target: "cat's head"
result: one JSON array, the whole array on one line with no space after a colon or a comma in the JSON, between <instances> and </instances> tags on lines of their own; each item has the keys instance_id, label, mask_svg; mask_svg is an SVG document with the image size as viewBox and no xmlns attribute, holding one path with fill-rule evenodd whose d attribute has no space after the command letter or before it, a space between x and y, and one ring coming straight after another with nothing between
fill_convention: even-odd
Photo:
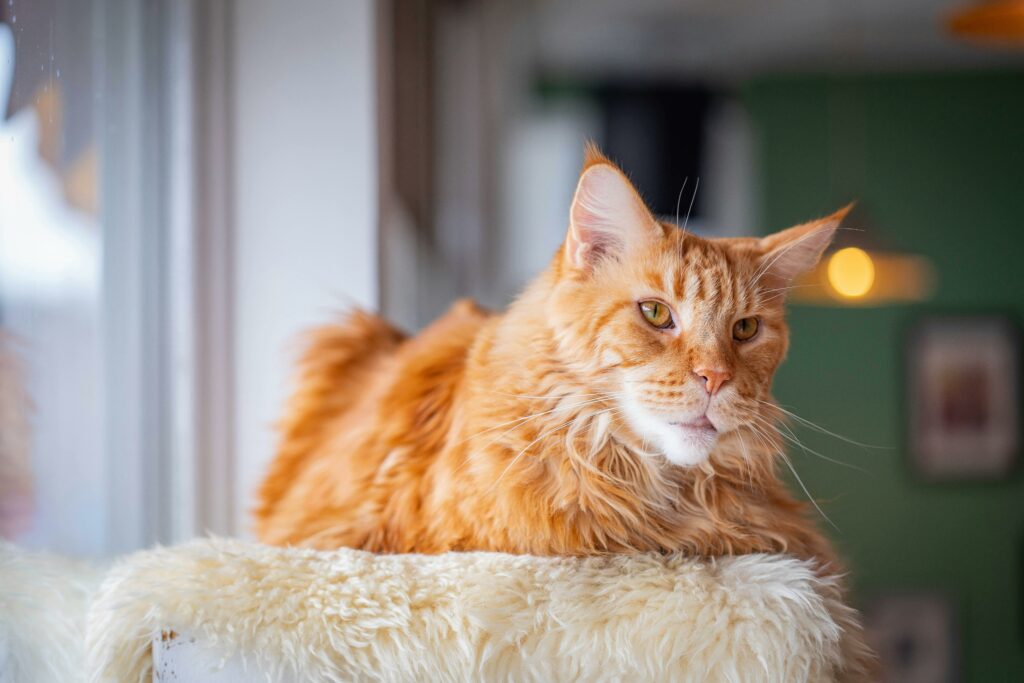
<instances>
[{"instance_id":1,"label":"cat's head","mask_svg":"<svg viewBox=\"0 0 1024 683\"><path fill-rule=\"evenodd\" d=\"M656 220L625 175L595 150L590 150L571 207L569 232L554 267L545 307L563 361L596 392L605 392L633 440L683 466L705 462L721 435L745 426L756 431L767 424L769 394L773 375L788 350L788 330L784 316L785 293L795 278L815 266L847 210L761 238L703 239L676 226Z\"/></svg>"}]
</instances>

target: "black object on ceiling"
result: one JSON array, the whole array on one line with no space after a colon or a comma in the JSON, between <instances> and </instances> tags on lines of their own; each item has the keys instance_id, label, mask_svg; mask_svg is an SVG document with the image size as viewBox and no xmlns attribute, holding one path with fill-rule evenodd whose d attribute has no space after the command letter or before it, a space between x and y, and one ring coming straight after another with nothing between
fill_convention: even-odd
<instances>
[{"instance_id":1,"label":"black object on ceiling","mask_svg":"<svg viewBox=\"0 0 1024 683\"><path fill-rule=\"evenodd\" d=\"M655 215L674 219L678 202L680 202L680 224L686 214L702 168L708 114L714 95L705 85L652 84L605 84L592 89L592 95L601 113L602 135L598 142L606 155L620 165L640 191ZM701 196L698 192L693 203L691 221L701 216ZM680 192L685 180L687 185L680 201Z\"/></svg>"}]
</instances>

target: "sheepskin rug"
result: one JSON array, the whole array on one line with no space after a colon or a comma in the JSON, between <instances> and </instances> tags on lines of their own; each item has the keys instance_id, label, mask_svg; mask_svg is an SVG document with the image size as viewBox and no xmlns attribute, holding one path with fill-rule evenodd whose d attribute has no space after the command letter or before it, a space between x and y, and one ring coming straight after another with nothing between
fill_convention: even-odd
<instances>
[{"instance_id":1,"label":"sheepskin rug","mask_svg":"<svg viewBox=\"0 0 1024 683\"><path fill-rule=\"evenodd\" d=\"M28 553L0 541L0 683L65 683L84 680L85 642L85 621L90 598L102 579L102 570L95 566L47 554Z\"/></svg>"},{"instance_id":2,"label":"sheepskin rug","mask_svg":"<svg viewBox=\"0 0 1024 683\"><path fill-rule=\"evenodd\" d=\"M149 681L152 674L151 641L162 632L184 633L225 660L241 658L268 680L283 681L794 681L830 681L840 658L838 617L848 617L850 610L835 601L835 585L816 577L807 564L789 557L758 555L706 560L644 556L578 559L543 558L486 553L380 556L353 550L326 552L276 548L216 539L135 554L111 568L88 612L86 644L87 669L95 682Z\"/></svg>"}]
</instances>

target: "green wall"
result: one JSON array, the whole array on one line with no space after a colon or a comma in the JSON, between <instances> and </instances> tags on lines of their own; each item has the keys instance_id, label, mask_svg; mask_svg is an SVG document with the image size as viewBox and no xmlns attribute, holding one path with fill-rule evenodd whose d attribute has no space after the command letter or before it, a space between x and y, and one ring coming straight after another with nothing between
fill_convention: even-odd
<instances>
[{"instance_id":1,"label":"green wall","mask_svg":"<svg viewBox=\"0 0 1024 683\"><path fill-rule=\"evenodd\" d=\"M1024 681L1024 558L1024 484L1019 469L1009 481L984 484L925 484L913 478L904 453L903 338L914 317L928 311L1005 311L1024 319L1024 73L959 74L951 75L763 78L747 85L742 92L759 137L763 224L773 230L824 214L851 199L859 198L871 219L871 230L885 246L924 254L934 263L939 279L936 295L925 305L864 308L791 307L792 347L775 385L777 399L797 413L836 432L889 449L862 449L801 429L800 436L811 448L867 469L864 474L793 451L793 460L804 481L840 530L828 529L851 567L856 601L862 606L873 596L893 591L937 591L950 596L959 612L963 681Z\"/></svg>"}]
</instances>

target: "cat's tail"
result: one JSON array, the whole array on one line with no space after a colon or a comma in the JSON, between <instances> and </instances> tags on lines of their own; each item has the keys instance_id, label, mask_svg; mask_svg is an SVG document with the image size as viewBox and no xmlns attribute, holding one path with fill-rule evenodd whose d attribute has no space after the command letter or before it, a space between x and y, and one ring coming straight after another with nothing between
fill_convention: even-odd
<instances>
[{"instance_id":1,"label":"cat's tail","mask_svg":"<svg viewBox=\"0 0 1024 683\"><path fill-rule=\"evenodd\" d=\"M372 372L379 358L390 354L404 340L404 335L378 316L355 308L339 323L316 328L309 333L304 353L299 360L297 382L279 426L280 441L276 455L259 490L254 514L257 537L262 538L279 502L296 480L308 459L320 446L327 430L336 418L353 406L362 394L367 373Z\"/></svg>"}]
</instances>

